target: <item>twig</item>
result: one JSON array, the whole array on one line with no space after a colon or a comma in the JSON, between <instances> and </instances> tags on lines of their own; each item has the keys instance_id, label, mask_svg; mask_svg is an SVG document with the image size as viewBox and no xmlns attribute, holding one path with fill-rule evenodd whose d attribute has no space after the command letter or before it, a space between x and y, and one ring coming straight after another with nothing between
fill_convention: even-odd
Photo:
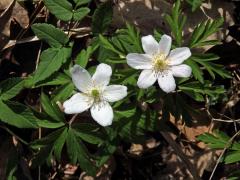
<instances>
[{"instance_id":1,"label":"twig","mask_svg":"<svg viewBox=\"0 0 240 180\"><path fill-rule=\"evenodd\" d=\"M214 118L212 114L210 112L209 108L210 104L209 106L209 100L207 95L205 98L206 105L205 103L205 109L207 113L207 114L213 123L213 121L225 122L230 123L234 123L234 129L237 134L238 129L237 128L237 123L238 121L239 123L240 119L235 119L237 120L228 117L226 115L222 114L220 114L220 117L226 117L228 118L226 119L218 118Z\"/></svg>"},{"instance_id":2,"label":"twig","mask_svg":"<svg viewBox=\"0 0 240 180\"><path fill-rule=\"evenodd\" d=\"M198 174L196 170L193 165L182 151L182 150L169 134L168 132L161 132L163 131L160 132L161 134L164 138L171 146L174 150L175 152L180 158L187 167L189 171L194 179L195 180L201 180L201 179Z\"/></svg>"},{"instance_id":3,"label":"twig","mask_svg":"<svg viewBox=\"0 0 240 180\"><path fill-rule=\"evenodd\" d=\"M230 138L232 139L229 139L224 148L216 163L214 168L209 179L210 180L212 179L215 172L218 166L218 165L220 162L224 154L227 149L232 143L232 142L235 138L236 137L240 134L240 130L236 133L235 134L235 135Z\"/></svg>"},{"instance_id":4,"label":"twig","mask_svg":"<svg viewBox=\"0 0 240 180\"><path fill-rule=\"evenodd\" d=\"M219 119L214 118L211 120L216 121L222 122L231 123L236 122L240 122L240 119L233 120Z\"/></svg>"},{"instance_id":5,"label":"twig","mask_svg":"<svg viewBox=\"0 0 240 180\"><path fill-rule=\"evenodd\" d=\"M23 36L35 21L36 19L37 14L43 9L44 5L42 1L40 0L40 1L37 6L33 13L31 14L30 18L29 22L30 21L26 29L22 29L18 35L17 34L16 40L18 40L22 38Z\"/></svg>"},{"instance_id":6,"label":"twig","mask_svg":"<svg viewBox=\"0 0 240 180\"><path fill-rule=\"evenodd\" d=\"M24 140L18 136L13 132L5 126L1 125L0 124L0 128L1 128L5 130L10 134L20 141L22 143L26 145L28 145L28 143Z\"/></svg>"},{"instance_id":7,"label":"twig","mask_svg":"<svg viewBox=\"0 0 240 180\"><path fill-rule=\"evenodd\" d=\"M75 114L70 120L69 122L69 126L71 126L71 125L74 121L78 115L79 114Z\"/></svg>"}]
</instances>

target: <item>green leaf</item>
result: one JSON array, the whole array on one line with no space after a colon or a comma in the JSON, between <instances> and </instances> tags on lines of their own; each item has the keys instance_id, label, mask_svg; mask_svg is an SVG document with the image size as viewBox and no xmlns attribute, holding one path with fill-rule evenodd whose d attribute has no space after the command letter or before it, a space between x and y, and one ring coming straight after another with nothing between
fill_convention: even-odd
<instances>
[{"instance_id":1,"label":"green leaf","mask_svg":"<svg viewBox=\"0 0 240 180\"><path fill-rule=\"evenodd\" d=\"M86 67L90 57L93 51L92 47L90 46L88 46L87 50L83 49L77 56L75 60L75 63L79 65L84 68Z\"/></svg>"},{"instance_id":2,"label":"green leaf","mask_svg":"<svg viewBox=\"0 0 240 180\"><path fill-rule=\"evenodd\" d=\"M45 120L40 119L36 121L39 127L47 128L50 129L54 129L59 128L65 125L65 124L64 122L56 121Z\"/></svg>"},{"instance_id":3,"label":"green leaf","mask_svg":"<svg viewBox=\"0 0 240 180\"><path fill-rule=\"evenodd\" d=\"M75 0L73 1L77 4L75 5L78 6L89 3L91 0Z\"/></svg>"},{"instance_id":4,"label":"green leaf","mask_svg":"<svg viewBox=\"0 0 240 180\"><path fill-rule=\"evenodd\" d=\"M129 118L133 116L136 112L136 107L132 107L130 108L126 109L128 110L116 110L115 112L115 116L117 119L124 118Z\"/></svg>"},{"instance_id":5,"label":"green leaf","mask_svg":"<svg viewBox=\"0 0 240 180\"><path fill-rule=\"evenodd\" d=\"M57 88L53 93L52 100L52 102L56 102L58 101L62 102L64 101L71 96L74 90L74 86L72 82L67 84L66 84Z\"/></svg>"},{"instance_id":6,"label":"green leaf","mask_svg":"<svg viewBox=\"0 0 240 180\"><path fill-rule=\"evenodd\" d=\"M219 57L214 54L208 53L205 54L195 54L189 59L185 62L188 64L192 67L194 77L203 83L201 78L203 78L201 74L202 71L199 66L200 65L204 67L212 77L214 80L215 78L215 74L217 74L219 75L223 78L231 78L231 77L230 73L226 70L225 70L224 66L211 62L219 59Z\"/></svg>"},{"instance_id":7,"label":"green leaf","mask_svg":"<svg viewBox=\"0 0 240 180\"><path fill-rule=\"evenodd\" d=\"M227 148L233 151L240 151L240 143L234 142L229 144L230 137L228 136L223 132L219 131L220 132L214 132L214 134L206 133L202 134L197 137L197 139L207 144L210 148L215 149L222 149Z\"/></svg>"},{"instance_id":8,"label":"green leaf","mask_svg":"<svg viewBox=\"0 0 240 180\"><path fill-rule=\"evenodd\" d=\"M28 107L16 102L12 102L8 101L9 102L5 103L1 100L0 101L0 120L6 123L19 128L37 128L38 126L36 122L36 118Z\"/></svg>"},{"instance_id":9,"label":"green leaf","mask_svg":"<svg viewBox=\"0 0 240 180\"><path fill-rule=\"evenodd\" d=\"M192 59L197 62L201 62L202 61L206 62L211 61L215 61L219 59L219 56L216 55L211 53L206 53L204 54L194 54L191 56L191 60Z\"/></svg>"},{"instance_id":10,"label":"green leaf","mask_svg":"<svg viewBox=\"0 0 240 180\"><path fill-rule=\"evenodd\" d=\"M33 82L36 83L43 80L47 78L59 69L63 63L65 63L70 56L71 54L71 48L50 48L44 51L43 51L40 57L40 63L33 77Z\"/></svg>"},{"instance_id":11,"label":"green leaf","mask_svg":"<svg viewBox=\"0 0 240 180\"><path fill-rule=\"evenodd\" d=\"M41 138L42 139L38 139L30 143L31 148L36 149L38 149L51 144L54 143L65 130L67 128L63 127L61 128L56 130L52 132L46 136Z\"/></svg>"},{"instance_id":12,"label":"green leaf","mask_svg":"<svg viewBox=\"0 0 240 180\"><path fill-rule=\"evenodd\" d=\"M59 136L54 143L53 150L55 156L58 161L62 160L61 159L61 153L67 137L68 135L67 136L68 130L68 128L65 128L61 134L60 136L59 134Z\"/></svg>"},{"instance_id":13,"label":"green leaf","mask_svg":"<svg viewBox=\"0 0 240 180\"><path fill-rule=\"evenodd\" d=\"M44 86L51 86L62 85L72 82L71 78L67 75L63 73L59 72L56 72L44 80L42 81L40 81L37 83L35 85L36 88ZM31 79L30 81L32 81Z\"/></svg>"},{"instance_id":14,"label":"green leaf","mask_svg":"<svg viewBox=\"0 0 240 180\"><path fill-rule=\"evenodd\" d=\"M116 49L108 40L109 39L107 39L103 36L100 34L99 35L99 39L101 43L101 44L103 47L116 53L116 54L124 56L124 54Z\"/></svg>"},{"instance_id":15,"label":"green leaf","mask_svg":"<svg viewBox=\"0 0 240 180\"><path fill-rule=\"evenodd\" d=\"M186 0L186 2L188 2L192 7L192 12L196 11L201 5L202 4L204 0Z\"/></svg>"},{"instance_id":16,"label":"green leaf","mask_svg":"<svg viewBox=\"0 0 240 180\"><path fill-rule=\"evenodd\" d=\"M36 168L41 165L45 162L51 159L52 157L52 153L51 155L52 149L52 145L48 145L43 147L42 147L38 153L33 157L32 162L32 166L30 167L35 168Z\"/></svg>"},{"instance_id":17,"label":"green leaf","mask_svg":"<svg viewBox=\"0 0 240 180\"><path fill-rule=\"evenodd\" d=\"M116 150L117 148L117 143L115 139L111 140L107 140L105 144L100 150L98 153L98 156L96 156L97 160L96 158L96 163L97 167L99 167L103 166Z\"/></svg>"},{"instance_id":18,"label":"green leaf","mask_svg":"<svg viewBox=\"0 0 240 180\"><path fill-rule=\"evenodd\" d=\"M135 52L138 53L143 53L142 45L141 42L140 31L133 26L128 23L126 23L126 25L127 29L122 29L118 31L118 38L121 42L124 47L127 51L129 53Z\"/></svg>"},{"instance_id":19,"label":"green leaf","mask_svg":"<svg viewBox=\"0 0 240 180\"><path fill-rule=\"evenodd\" d=\"M77 137L74 131L70 128L69 127L68 133L67 140L66 138L67 151L70 159L72 163L76 164L78 162L83 170L87 172L91 175L96 175L96 171L97 171L96 167L95 167L93 162L91 162L89 153L84 145Z\"/></svg>"},{"instance_id":20,"label":"green leaf","mask_svg":"<svg viewBox=\"0 0 240 180\"><path fill-rule=\"evenodd\" d=\"M93 18L92 23L92 31L94 35L99 35L97 34L104 33L107 29L109 25L110 25L112 20L113 14L112 2L111 1L107 1L107 2L100 4L96 10L95 11L92 18Z\"/></svg>"},{"instance_id":21,"label":"green leaf","mask_svg":"<svg viewBox=\"0 0 240 180\"><path fill-rule=\"evenodd\" d=\"M214 44L218 43L218 41L208 41L207 38L214 33L218 31L219 31L220 26L223 24L224 20L223 18L218 18L220 19L214 20L212 21L208 20L199 24L197 27L195 27L191 37L189 46L190 48L197 47Z\"/></svg>"},{"instance_id":22,"label":"green leaf","mask_svg":"<svg viewBox=\"0 0 240 180\"><path fill-rule=\"evenodd\" d=\"M57 106L53 106L50 100L47 95L42 92L41 97L41 103L44 110L50 117L57 121L64 121L64 116L62 112L61 112Z\"/></svg>"},{"instance_id":23,"label":"green leaf","mask_svg":"<svg viewBox=\"0 0 240 180\"><path fill-rule=\"evenodd\" d=\"M219 75L223 78L231 78L231 76L229 72L225 70L223 65L221 65L209 62L200 62L199 60L199 64L200 64L206 68L206 69L212 77L214 80L215 78L215 73Z\"/></svg>"},{"instance_id":24,"label":"green leaf","mask_svg":"<svg viewBox=\"0 0 240 180\"><path fill-rule=\"evenodd\" d=\"M212 85L209 81L205 81L205 82L206 83L202 84L196 81L191 82L187 83L186 83L179 85L179 89L184 91L188 90L186 91L192 91L196 93L199 93L204 95L206 94L213 98L215 98L225 93L225 89L223 87L219 86L212 86Z\"/></svg>"},{"instance_id":25,"label":"green leaf","mask_svg":"<svg viewBox=\"0 0 240 180\"><path fill-rule=\"evenodd\" d=\"M72 4L66 0L43 0L44 3L48 10L53 14L59 19L64 21L68 21L72 19L73 15L72 9L73 11Z\"/></svg>"},{"instance_id":26,"label":"green leaf","mask_svg":"<svg viewBox=\"0 0 240 180\"><path fill-rule=\"evenodd\" d=\"M75 21L79 21L83 19L90 11L90 9L86 7L82 7L84 8L80 8L74 11L73 16L73 20Z\"/></svg>"},{"instance_id":27,"label":"green leaf","mask_svg":"<svg viewBox=\"0 0 240 180\"><path fill-rule=\"evenodd\" d=\"M83 140L89 143L94 144L100 144L104 142L104 138L103 134L99 131L99 126L92 125L92 124L83 123L73 124L72 129L73 129L75 134Z\"/></svg>"},{"instance_id":28,"label":"green leaf","mask_svg":"<svg viewBox=\"0 0 240 180\"><path fill-rule=\"evenodd\" d=\"M36 36L40 39L45 41L52 47L60 48L60 47L64 46L69 42L69 38L68 37L63 31L59 29L54 27L53 25L44 23L40 23L32 25L32 29Z\"/></svg>"},{"instance_id":29,"label":"green leaf","mask_svg":"<svg viewBox=\"0 0 240 180\"><path fill-rule=\"evenodd\" d=\"M198 64L195 62L190 58L190 60L189 58L186 62L185 60L185 64L189 65L192 69L192 72L195 79L201 81L199 82L204 83L203 73Z\"/></svg>"},{"instance_id":30,"label":"green leaf","mask_svg":"<svg viewBox=\"0 0 240 180\"><path fill-rule=\"evenodd\" d=\"M225 163L226 164L235 163L240 161L240 151L233 151L228 153L227 153L224 158L223 160Z\"/></svg>"},{"instance_id":31,"label":"green leaf","mask_svg":"<svg viewBox=\"0 0 240 180\"><path fill-rule=\"evenodd\" d=\"M15 78L10 78L5 80L0 83L0 99L4 100L8 100L16 96L24 87L24 82L22 78L17 77Z\"/></svg>"},{"instance_id":32,"label":"green leaf","mask_svg":"<svg viewBox=\"0 0 240 180\"><path fill-rule=\"evenodd\" d=\"M183 28L186 22L186 16L182 14L180 7L180 0L177 0L175 3L173 8L172 9L171 15L167 15L163 18L165 18L165 20L171 29L172 32L176 40L177 45L180 46L181 46L182 42L182 36Z\"/></svg>"}]
</instances>

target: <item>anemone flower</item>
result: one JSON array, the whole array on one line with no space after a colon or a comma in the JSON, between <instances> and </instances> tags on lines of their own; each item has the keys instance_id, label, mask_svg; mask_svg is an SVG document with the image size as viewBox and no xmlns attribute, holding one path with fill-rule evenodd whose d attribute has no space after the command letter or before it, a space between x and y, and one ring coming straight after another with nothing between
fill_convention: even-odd
<instances>
[{"instance_id":1,"label":"anemone flower","mask_svg":"<svg viewBox=\"0 0 240 180\"><path fill-rule=\"evenodd\" d=\"M191 67L187 65L182 63L191 56L190 48L186 47L182 47L171 50L172 41L171 37L167 35L163 35L159 43L156 41L152 35L148 35L141 38L143 50L144 50L145 54L131 53L126 56L127 64L133 68L143 70L139 76L137 84L139 88L147 88L151 86L158 80L158 83L161 89L167 93L174 91L176 89L176 85L174 77L190 77L192 72Z\"/></svg>"},{"instance_id":2,"label":"anemone flower","mask_svg":"<svg viewBox=\"0 0 240 180\"><path fill-rule=\"evenodd\" d=\"M75 114L80 113L89 109L90 108L91 115L96 122L102 126L107 126L111 125L114 116L112 107L110 106L109 102L113 102L118 101L122 99L127 96L127 87L120 85L108 85L110 81L110 78L112 74L112 70L110 66L102 63L98 65L95 72L92 77L88 72L88 71L78 65L74 65L74 66L71 70L72 80L77 89L80 91L72 96L71 98L63 103L64 111L67 114Z\"/></svg>"}]
</instances>

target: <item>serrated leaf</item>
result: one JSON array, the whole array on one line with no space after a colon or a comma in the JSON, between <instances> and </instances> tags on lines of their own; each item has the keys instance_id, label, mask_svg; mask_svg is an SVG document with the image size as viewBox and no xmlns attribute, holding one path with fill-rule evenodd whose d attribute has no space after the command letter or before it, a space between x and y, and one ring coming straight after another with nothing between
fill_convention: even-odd
<instances>
[{"instance_id":1,"label":"serrated leaf","mask_svg":"<svg viewBox=\"0 0 240 180\"><path fill-rule=\"evenodd\" d=\"M234 152L230 152L226 154L223 160L225 163L226 164L228 164L238 162L240 161L240 151L232 151Z\"/></svg>"},{"instance_id":2,"label":"serrated leaf","mask_svg":"<svg viewBox=\"0 0 240 180\"><path fill-rule=\"evenodd\" d=\"M6 123L19 128L37 128L38 126L36 122L37 118L36 118L28 107L22 104L16 102L12 102L8 101L9 102L5 103L1 100L0 101L0 120Z\"/></svg>"},{"instance_id":3,"label":"serrated leaf","mask_svg":"<svg viewBox=\"0 0 240 180\"><path fill-rule=\"evenodd\" d=\"M64 101L71 96L74 90L74 86L72 82L67 84L66 84L57 88L53 93L52 100L52 102L56 102L58 101L62 102Z\"/></svg>"},{"instance_id":4,"label":"serrated leaf","mask_svg":"<svg viewBox=\"0 0 240 180\"><path fill-rule=\"evenodd\" d=\"M65 123L63 122L57 121L59 122L55 121L43 120L45 119L41 120L37 120L37 123L39 127L50 129L54 129L59 128L65 125Z\"/></svg>"},{"instance_id":5,"label":"serrated leaf","mask_svg":"<svg viewBox=\"0 0 240 180\"><path fill-rule=\"evenodd\" d=\"M48 10L53 14L59 19L64 21L68 21L72 19L73 15L72 9L73 11L72 4L66 0L43 0L44 3Z\"/></svg>"},{"instance_id":6,"label":"serrated leaf","mask_svg":"<svg viewBox=\"0 0 240 180\"><path fill-rule=\"evenodd\" d=\"M214 80L215 78L215 73L219 75L223 78L231 78L231 77L230 73L226 70L225 71L224 66L214 63L210 62L199 61L199 65L200 64L206 68L206 69L212 77Z\"/></svg>"},{"instance_id":7,"label":"serrated leaf","mask_svg":"<svg viewBox=\"0 0 240 180\"><path fill-rule=\"evenodd\" d=\"M192 72L195 79L201 81L199 82L204 83L203 73L198 64L191 59L187 59L189 60L185 61L185 64L189 65L192 69Z\"/></svg>"},{"instance_id":8,"label":"serrated leaf","mask_svg":"<svg viewBox=\"0 0 240 180\"><path fill-rule=\"evenodd\" d=\"M62 85L72 82L71 78L67 75L63 73L59 72L56 72L44 80L42 81L40 81L37 83L35 85L36 88L44 86L51 86ZM30 81L32 81L31 79Z\"/></svg>"},{"instance_id":9,"label":"serrated leaf","mask_svg":"<svg viewBox=\"0 0 240 180\"><path fill-rule=\"evenodd\" d=\"M86 7L82 7L84 8L80 8L74 11L73 16L73 20L75 21L79 21L83 19L90 11L90 9Z\"/></svg>"},{"instance_id":10,"label":"serrated leaf","mask_svg":"<svg viewBox=\"0 0 240 180\"><path fill-rule=\"evenodd\" d=\"M10 78L5 80L0 83L0 99L4 100L8 100L16 96L24 87L24 80L21 78L17 77L15 78Z\"/></svg>"},{"instance_id":11,"label":"serrated leaf","mask_svg":"<svg viewBox=\"0 0 240 180\"><path fill-rule=\"evenodd\" d=\"M203 96L204 95L202 95L199 93L193 92L195 91L187 90L182 90L184 93L188 95L195 100L200 102L204 102L205 100Z\"/></svg>"},{"instance_id":12,"label":"serrated leaf","mask_svg":"<svg viewBox=\"0 0 240 180\"><path fill-rule=\"evenodd\" d=\"M219 56L216 55L211 53L207 53L203 54L194 54L191 56L191 60L192 59L197 62L206 61L215 61L219 59Z\"/></svg>"},{"instance_id":13,"label":"serrated leaf","mask_svg":"<svg viewBox=\"0 0 240 180\"><path fill-rule=\"evenodd\" d=\"M192 7L192 12L196 11L196 9L198 9L200 7L204 0L186 0L186 2L188 2Z\"/></svg>"},{"instance_id":14,"label":"serrated leaf","mask_svg":"<svg viewBox=\"0 0 240 180\"><path fill-rule=\"evenodd\" d=\"M98 145L104 142L104 137L102 133L100 131L99 127L91 124L83 123L73 124L72 129L73 129L75 134L83 140L89 143L94 144L98 144Z\"/></svg>"},{"instance_id":15,"label":"serrated leaf","mask_svg":"<svg viewBox=\"0 0 240 180\"><path fill-rule=\"evenodd\" d=\"M52 154L51 153L52 149L52 145L50 145L42 147L38 153L36 154L32 160L32 166L30 167L35 168L41 165L48 160L52 158Z\"/></svg>"},{"instance_id":16,"label":"serrated leaf","mask_svg":"<svg viewBox=\"0 0 240 180\"><path fill-rule=\"evenodd\" d=\"M61 112L57 106L53 106L50 100L47 96L47 95L42 92L41 96L40 100L41 98L41 103L44 110L50 117L57 121L64 121L64 116L62 112Z\"/></svg>"},{"instance_id":17,"label":"serrated leaf","mask_svg":"<svg viewBox=\"0 0 240 180\"><path fill-rule=\"evenodd\" d=\"M38 149L48 145L53 144L53 142L55 142L58 137L59 139L59 136L63 133L66 128L64 127L61 128L56 130L52 132L46 136L41 138L42 139L38 139L30 143L31 148L36 149Z\"/></svg>"},{"instance_id":18,"label":"serrated leaf","mask_svg":"<svg viewBox=\"0 0 240 180\"><path fill-rule=\"evenodd\" d=\"M88 46L87 50L83 49L77 56L75 60L76 64L77 64L84 68L86 67L90 57L93 51L92 47L90 46Z\"/></svg>"},{"instance_id":19,"label":"serrated leaf","mask_svg":"<svg viewBox=\"0 0 240 180\"><path fill-rule=\"evenodd\" d=\"M89 3L91 0L75 0L73 1L77 4L75 5L78 6Z\"/></svg>"},{"instance_id":20,"label":"serrated leaf","mask_svg":"<svg viewBox=\"0 0 240 180\"><path fill-rule=\"evenodd\" d=\"M69 128L68 133L67 140L66 138L67 151L70 159L72 163L76 164L77 161L79 163L81 168L89 174L92 175L96 175L96 167L95 167L93 162L91 162L89 154L86 148L82 142L77 138L75 133L74 132L71 128Z\"/></svg>"},{"instance_id":21,"label":"serrated leaf","mask_svg":"<svg viewBox=\"0 0 240 180\"><path fill-rule=\"evenodd\" d=\"M98 8L95 11L92 18L93 18L92 23L92 31L94 35L99 35L97 34L104 33L106 31L112 20L113 14L112 2L111 1L107 1L107 2L100 4Z\"/></svg>"},{"instance_id":22,"label":"serrated leaf","mask_svg":"<svg viewBox=\"0 0 240 180\"><path fill-rule=\"evenodd\" d=\"M176 40L177 45L180 46L181 46L182 42L182 36L183 28L185 24L186 20L186 16L182 14L180 7L180 0L177 0L174 5L172 9L171 15L165 15L165 20L171 29Z\"/></svg>"},{"instance_id":23,"label":"serrated leaf","mask_svg":"<svg viewBox=\"0 0 240 180\"><path fill-rule=\"evenodd\" d=\"M43 51L40 57L40 62L38 67L33 77L33 82L36 83L43 80L47 78L59 69L63 63L65 63L70 56L71 54L71 48L50 48L44 51Z\"/></svg>"},{"instance_id":24,"label":"serrated leaf","mask_svg":"<svg viewBox=\"0 0 240 180\"><path fill-rule=\"evenodd\" d=\"M136 107L132 107L126 110L124 110L120 111L122 110L117 110L115 111L115 115L117 119L124 118L129 118L133 116L136 112Z\"/></svg>"},{"instance_id":25,"label":"serrated leaf","mask_svg":"<svg viewBox=\"0 0 240 180\"><path fill-rule=\"evenodd\" d=\"M225 93L225 89L223 87L219 86L212 86L212 85L209 81L205 81L204 85L199 82L195 81L192 82L186 83L179 85L179 89L180 89L184 91L192 91L196 93L199 93L203 95L207 94L208 95L213 98L215 98Z\"/></svg>"},{"instance_id":26,"label":"serrated leaf","mask_svg":"<svg viewBox=\"0 0 240 180\"><path fill-rule=\"evenodd\" d=\"M220 26L223 24L224 20L223 18L218 18L220 19L214 20L212 21L208 20L200 24L196 27L195 27L190 40L190 44L189 47L192 47L190 48L201 46L215 44L219 42L215 40L208 41L207 38L214 33L218 31L219 31Z\"/></svg>"},{"instance_id":27,"label":"serrated leaf","mask_svg":"<svg viewBox=\"0 0 240 180\"><path fill-rule=\"evenodd\" d=\"M125 56L124 55L124 54L116 49L109 41L109 40L105 38L105 37L100 34L99 35L99 39L101 43L101 45L105 48L114 52L117 54Z\"/></svg>"},{"instance_id":28,"label":"serrated leaf","mask_svg":"<svg viewBox=\"0 0 240 180\"><path fill-rule=\"evenodd\" d=\"M61 134L59 136L54 143L53 147L53 151L55 156L58 161L60 161L61 157L61 153L67 137L68 130L66 127Z\"/></svg>"},{"instance_id":29,"label":"serrated leaf","mask_svg":"<svg viewBox=\"0 0 240 180\"><path fill-rule=\"evenodd\" d=\"M36 36L40 39L45 41L52 47L60 48L60 47L64 46L69 42L69 38L68 37L63 31L59 29L54 27L53 25L44 23L40 23L32 25L32 29Z\"/></svg>"}]
</instances>

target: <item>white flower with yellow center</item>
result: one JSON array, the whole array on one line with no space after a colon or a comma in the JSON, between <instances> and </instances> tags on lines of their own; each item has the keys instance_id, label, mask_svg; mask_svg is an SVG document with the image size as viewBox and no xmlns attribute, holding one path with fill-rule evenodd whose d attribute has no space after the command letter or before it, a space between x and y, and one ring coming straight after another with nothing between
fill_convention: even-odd
<instances>
[{"instance_id":1,"label":"white flower with yellow center","mask_svg":"<svg viewBox=\"0 0 240 180\"><path fill-rule=\"evenodd\" d=\"M112 108L108 102L114 102L122 99L127 96L127 87L120 85L108 85L112 74L112 70L110 66L102 63L102 64L98 65L95 72L92 77L89 75L88 71L76 64L71 70L72 80L74 84L80 92L75 94L68 100L63 103L64 111L67 114L76 114L85 111L90 108L91 115L96 122L103 126L107 126L112 124L113 116L113 112Z\"/></svg>"},{"instance_id":2,"label":"white flower with yellow center","mask_svg":"<svg viewBox=\"0 0 240 180\"><path fill-rule=\"evenodd\" d=\"M144 50L145 54L131 53L126 56L127 61L128 65L135 69L141 69L143 70L140 75L137 84L141 88L147 88L151 86L158 80L158 83L161 89L167 93L174 91L176 87L175 81L174 77L190 77L192 72L191 67L185 64L182 64L184 60L188 59L191 55L190 48L186 47L177 48L170 51L171 47L172 41L171 37L167 35L163 35L159 43L156 41L152 35L148 35L141 38L143 50Z\"/></svg>"}]
</instances>

